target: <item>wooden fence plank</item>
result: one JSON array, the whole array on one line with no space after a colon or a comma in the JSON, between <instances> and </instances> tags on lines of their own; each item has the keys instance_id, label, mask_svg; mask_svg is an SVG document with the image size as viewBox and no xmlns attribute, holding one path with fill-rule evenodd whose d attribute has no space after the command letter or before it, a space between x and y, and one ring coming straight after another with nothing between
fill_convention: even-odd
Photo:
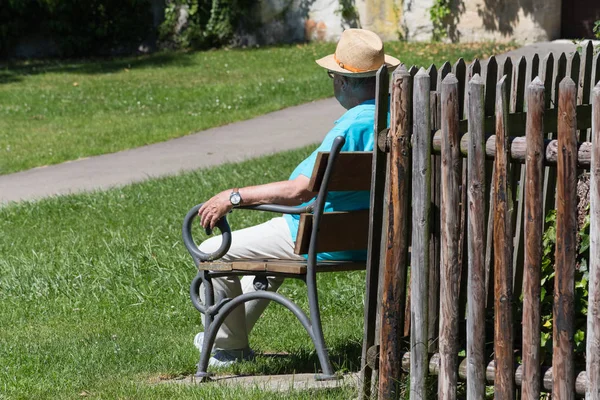
<instances>
[{"instance_id":1,"label":"wooden fence plank","mask_svg":"<svg viewBox=\"0 0 600 400\"><path fill-rule=\"evenodd\" d=\"M383 398L396 398L400 391L401 374L400 359L400 338L404 324L404 313L406 286L408 239L408 198L410 191L410 134L409 115L411 111L411 100L412 78L405 68L400 67L392 75L391 123L389 132L390 144L388 207L387 247L383 282L380 338L380 371L379 394Z\"/></svg>"},{"instance_id":2,"label":"wooden fence plank","mask_svg":"<svg viewBox=\"0 0 600 400\"><path fill-rule=\"evenodd\" d=\"M512 111L511 108L511 104L508 100L511 96L512 90L514 84L513 77L513 68L514 70L512 59L508 56L504 61L502 68L499 72L499 77L498 82L501 77L506 76L505 80L506 90L509 97L507 98L507 114ZM498 89L498 85L496 85L496 107L497 105L498 95L497 93ZM497 114L497 107L496 109L496 116Z\"/></svg>"},{"instance_id":3,"label":"wooden fence plank","mask_svg":"<svg viewBox=\"0 0 600 400\"><path fill-rule=\"evenodd\" d=\"M592 79L591 83L592 87L596 87L595 86L600 80L600 51L599 53L595 55L592 65Z\"/></svg>"},{"instance_id":4,"label":"wooden fence plank","mask_svg":"<svg viewBox=\"0 0 600 400\"><path fill-rule=\"evenodd\" d=\"M576 120L575 115L576 109L577 87L571 78L567 77L560 82L559 103L558 137L560 150L558 161L556 240L554 301L553 326L553 367L555 371L553 386L553 393L561 400L575 399L574 386L574 362L573 358L574 314L574 274L576 259L577 207L577 168L576 164L577 150Z\"/></svg>"},{"instance_id":5,"label":"wooden fence plank","mask_svg":"<svg viewBox=\"0 0 600 400\"><path fill-rule=\"evenodd\" d=\"M527 61L523 55L519 60L515 71L513 80L514 86L512 93L513 98L511 100L511 112L519 112L523 111L525 102L525 88L527 76Z\"/></svg>"},{"instance_id":6,"label":"wooden fence plank","mask_svg":"<svg viewBox=\"0 0 600 400\"><path fill-rule=\"evenodd\" d=\"M441 241L440 224L441 192L441 155L432 155L432 167L431 186L432 206L430 212L430 219L431 223L430 228L430 271L429 294L429 325L428 329L429 335L429 352L434 353L438 352L439 314L440 257L440 239ZM431 108L432 120L432 126L441 127L441 119L438 111L441 97L439 92L432 92L431 98L432 104Z\"/></svg>"},{"instance_id":7,"label":"wooden fence plank","mask_svg":"<svg viewBox=\"0 0 600 400\"><path fill-rule=\"evenodd\" d=\"M508 132L506 132L506 119L508 112L508 90L507 77L506 75L497 83L496 119L497 117L496 132L497 139L496 146L494 193L495 212L494 217L494 281L495 301L494 306L495 312L494 347L496 370L494 386L496 399L513 399L515 394L514 381L512 299L512 236L511 229L512 197L510 193L510 174L508 158Z\"/></svg>"},{"instance_id":8,"label":"wooden fence plank","mask_svg":"<svg viewBox=\"0 0 600 400\"><path fill-rule=\"evenodd\" d=\"M452 72L458 80L459 110L459 115L461 119L464 115L465 88L466 88L466 66L465 62L463 58L459 58L452 68Z\"/></svg>"},{"instance_id":9,"label":"wooden fence plank","mask_svg":"<svg viewBox=\"0 0 600 400\"><path fill-rule=\"evenodd\" d=\"M485 101L485 116L489 116L494 115L495 111L495 92L497 80L498 70L498 65L496 60L494 56L489 58L486 64L485 69L483 76L485 80L486 84Z\"/></svg>"},{"instance_id":10,"label":"wooden fence plank","mask_svg":"<svg viewBox=\"0 0 600 400\"><path fill-rule=\"evenodd\" d=\"M430 210L431 202L431 149L430 104L430 75L422 68L415 76L413 91L413 131L412 206L412 225L411 270L411 323L410 346L411 351L410 388L410 399L427 399L428 353L428 315L429 271Z\"/></svg>"},{"instance_id":11,"label":"wooden fence plank","mask_svg":"<svg viewBox=\"0 0 600 400\"><path fill-rule=\"evenodd\" d=\"M538 54L534 54L534 55L528 64L527 71L527 77L526 86L528 87L531 82L537 77L540 75L540 59ZM527 95L525 98L525 102L527 102ZM525 106L527 105L526 103Z\"/></svg>"},{"instance_id":12,"label":"wooden fence plank","mask_svg":"<svg viewBox=\"0 0 600 400\"><path fill-rule=\"evenodd\" d=\"M553 85L554 63L554 57L552 53L548 53L544 58L542 62L542 67L540 77L543 82L545 89L545 100L544 104L546 109L550 109L552 102Z\"/></svg>"},{"instance_id":13,"label":"wooden fence plank","mask_svg":"<svg viewBox=\"0 0 600 400\"><path fill-rule=\"evenodd\" d=\"M469 134L468 176L468 264L467 325L467 397L471 399L481 399L485 397L485 303L486 299L485 276L485 194L486 190L485 179L485 135L483 127L484 118L485 90L484 81L478 73L469 82Z\"/></svg>"},{"instance_id":14,"label":"wooden fence plank","mask_svg":"<svg viewBox=\"0 0 600 400\"><path fill-rule=\"evenodd\" d=\"M459 321L465 321L467 309L468 283L468 272L469 268L468 259L468 210L467 206L468 198L467 190L468 180L468 160L463 158L462 163L461 186L461 223L461 232L459 240L459 260L461 260L461 266L459 293ZM467 67L466 80L467 84L475 74L481 73L481 65L477 59ZM466 94L464 99L465 111L461 117L468 118L469 106L468 83L466 89L465 87ZM482 108L484 105L482 97Z\"/></svg>"},{"instance_id":15,"label":"wooden fence plank","mask_svg":"<svg viewBox=\"0 0 600 400\"><path fill-rule=\"evenodd\" d=\"M404 300L404 315L403 319L404 325L400 335L407 337L410 336L411 322L410 309L411 311L411 283L412 275L407 268L407 278L406 294L403 296ZM413 65L408 71L414 81L414 78L418 72L418 68ZM408 237L409 242L408 247L410 247L412 238L412 224L408 224ZM413 113L411 112L409 116L409 120L408 122L409 126L413 127ZM408 206L409 210L409 215L413 215L412 214L410 202Z\"/></svg>"},{"instance_id":16,"label":"wooden fence plank","mask_svg":"<svg viewBox=\"0 0 600 400\"><path fill-rule=\"evenodd\" d=\"M523 224L523 197L524 192L523 187L525 180L525 168L520 164L516 164L511 167L512 179L511 181L513 186L511 191L517 213L513 213L513 228L514 236L513 243L514 247L513 260L513 294L514 298L519 298L522 292L523 268L524 255ZM522 112L524 106L527 63L525 57L521 57L515 71L513 94L515 99L511 102L514 104L514 112Z\"/></svg>"},{"instance_id":17,"label":"wooden fence plank","mask_svg":"<svg viewBox=\"0 0 600 400\"><path fill-rule=\"evenodd\" d=\"M590 243L588 311L587 317L586 366L588 385L585 399L594 400L600 400L600 83L594 87L592 93L593 113L592 132L593 144L590 183Z\"/></svg>"},{"instance_id":18,"label":"wooden fence plank","mask_svg":"<svg viewBox=\"0 0 600 400\"><path fill-rule=\"evenodd\" d=\"M556 65L550 77L545 77L550 79L551 84L547 85L545 80L545 85L546 93L550 95L550 103L546 105L546 109L552 108L556 110L558 95L557 97L559 83L564 77L566 73L566 57L563 52L556 61ZM550 210L555 209L556 201L555 189L556 185L556 168L545 168L543 196L544 200L543 209L544 216L546 216ZM556 139L556 131L552 131L547 134L547 139ZM545 223L545 228L547 227Z\"/></svg>"},{"instance_id":19,"label":"wooden fence plank","mask_svg":"<svg viewBox=\"0 0 600 400\"><path fill-rule=\"evenodd\" d=\"M430 353L436 352L439 348L439 322L441 259L441 159L441 155L436 155L434 159L434 177L435 183L431 182L433 186L432 195L434 203L432 211L432 231L435 238L433 267L430 272L430 300L429 304L430 316L429 326L430 338ZM446 61L438 71L437 78L435 99L437 107L434 112L436 116L434 125L436 129L441 129L441 95L442 81L451 71L451 65Z\"/></svg>"},{"instance_id":20,"label":"wooden fence plank","mask_svg":"<svg viewBox=\"0 0 600 400\"><path fill-rule=\"evenodd\" d=\"M429 75L430 79L430 91L436 91L437 85L437 77L438 73L437 68L434 64L431 64L427 71Z\"/></svg>"},{"instance_id":21,"label":"wooden fence plank","mask_svg":"<svg viewBox=\"0 0 600 400\"><path fill-rule=\"evenodd\" d=\"M566 76L570 76L576 85L576 90L578 91L579 84L581 58L580 54L576 51L567 58L567 69Z\"/></svg>"},{"instance_id":22,"label":"wooden fence plank","mask_svg":"<svg viewBox=\"0 0 600 400\"><path fill-rule=\"evenodd\" d=\"M527 152L525 188L525 235L526 240L523 294L523 370L522 399L538 400L540 396L540 336L541 314L540 305L542 245L542 232L544 219L540 205L542 203L544 144L543 122L544 104L544 88L541 79L537 78L528 86L527 103Z\"/></svg>"},{"instance_id":23,"label":"wooden fence plank","mask_svg":"<svg viewBox=\"0 0 600 400\"><path fill-rule=\"evenodd\" d=\"M494 207L493 201L490 201L494 196L493 192L494 188L493 180L494 172L494 165L493 161L486 161L486 182L490 188L486 193L485 201L486 205L486 220L487 230L486 235L485 264L486 276L485 287L487 292L486 305L493 305L493 291L492 286L493 278L493 250L492 239ZM491 56L486 65L485 76L486 87L485 92L485 116L495 116L496 87L498 71L498 66L495 57Z\"/></svg>"},{"instance_id":24,"label":"wooden fence plank","mask_svg":"<svg viewBox=\"0 0 600 400\"><path fill-rule=\"evenodd\" d=\"M438 73L438 79L436 87L438 92L441 94L442 83L445 78L448 74L452 72L452 67L450 63L449 62L445 62L439 70Z\"/></svg>"},{"instance_id":25,"label":"wooden fence plank","mask_svg":"<svg viewBox=\"0 0 600 400\"><path fill-rule=\"evenodd\" d=\"M371 250L368 256L367 261L364 329L361 363L361 385L359 393L362 399L366 400L370 398L371 386L372 368L367 365L367 353L371 347L375 345L376 323L378 300L379 271L382 235L383 204L385 196L385 176L387 168L386 160L387 156L379 146L374 146L372 172L373 189L370 194L371 213L370 218L372 222L369 229L369 246ZM378 142L377 137L387 126L389 82L389 75L386 67L382 67L377 73L376 102L376 119L374 127L374 143Z\"/></svg>"},{"instance_id":26,"label":"wooden fence plank","mask_svg":"<svg viewBox=\"0 0 600 400\"><path fill-rule=\"evenodd\" d=\"M438 397L443 400L456 398L458 359L458 298L460 266L458 256L460 197L459 187L460 181L459 134L458 130L459 106L458 80L453 74L449 74L442 83L442 167L441 250L440 311L440 369Z\"/></svg>"},{"instance_id":27,"label":"wooden fence plank","mask_svg":"<svg viewBox=\"0 0 600 400\"><path fill-rule=\"evenodd\" d=\"M561 53L559 57L556 62L556 66L555 71L553 78L553 89L552 98L553 108L558 108L558 95L560 83L564 78L567 74L567 58L565 53Z\"/></svg>"},{"instance_id":28,"label":"wooden fence plank","mask_svg":"<svg viewBox=\"0 0 600 400\"><path fill-rule=\"evenodd\" d=\"M594 47L592 41L588 40L586 45L583 48L582 60L580 74L578 95L577 104L585 104L590 103L590 99L591 89L595 86L592 82L592 65L594 54Z\"/></svg>"},{"instance_id":29,"label":"wooden fence plank","mask_svg":"<svg viewBox=\"0 0 600 400\"><path fill-rule=\"evenodd\" d=\"M591 99L590 94L593 87L592 78L592 70L594 53L594 49L592 41L588 40L585 46L583 46L582 60L580 72L577 104L586 104L591 103ZM590 141L591 129L585 129L585 138L581 137L584 141Z\"/></svg>"},{"instance_id":30,"label":"wooden fence plank","mask_svg":"<svg viewBox=\"0 0 600 400\"><path fill-rule=\"evenodd\" d=\"M580 95L579 81L581 72L581 58L580 53L576 51L567 58L567 71L566 76L569 76L574 82L576 86L577 95L577 99L582 96L582 92ZM578 129L578 136L580 141L586 141L586 136L587 130L583 129Z\"/></svg>"}]
</instances>

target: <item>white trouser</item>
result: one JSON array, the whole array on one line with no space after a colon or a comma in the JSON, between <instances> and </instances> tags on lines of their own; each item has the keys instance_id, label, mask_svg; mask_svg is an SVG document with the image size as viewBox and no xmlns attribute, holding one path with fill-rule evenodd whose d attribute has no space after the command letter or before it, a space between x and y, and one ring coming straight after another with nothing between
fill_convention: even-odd
<instances>
[{"instance_id":1,"label":"white trouser","mask_svg":"<svg viewBox=\"0 0 600 400\"><path fill-rule=\"evenodd\" d=\"M232 243L228 253L220 260L227 261L233 261L243 259L271 259L304 260L304 257L294 254L294 246L288 225L283 217L277 217L259 225L232 232ZM228 315L217 334L214 347L220 349L242 349L248 347L248 336L260 316L269 304L269 300L253 300L245 304L245 309L241 306L237 307ZM245 276L241 278L235 276L212 278L215 298L219 298L218 292L222 292L226 298L232 298L255 290L253 284L254 276ZM217 250L221 243L221 236L216 236L205 241L198 247L202 252L211 253ZM281 277L268 277L268 291L277 291L285 279ZM200 292L201 298L204 303L204 290L202 285ZM204 315L202 317L204 324Z\"/></svg>"}]
</instances>

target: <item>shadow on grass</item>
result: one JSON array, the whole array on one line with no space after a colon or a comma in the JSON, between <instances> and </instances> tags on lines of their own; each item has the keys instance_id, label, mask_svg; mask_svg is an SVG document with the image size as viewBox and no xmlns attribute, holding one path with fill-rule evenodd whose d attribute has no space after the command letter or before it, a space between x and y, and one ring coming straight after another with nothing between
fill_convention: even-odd
<instances>
[{"instance_id":1,"label":"shadow on grass","mask_svg":"<svg viewBox=\"0 0 600 400\"><path fill-rule=\"evenodd\" d=\"M249 374L254 375L274 375L298 373L314 373L322 371L315 349L310 351L302 350L295 353L285 354L257 354L255 360L251 362L241 364L239 366L234 367L234 373L241 375ZM360 371L361 344L353 341L347 341L329 349L329 355L334 371L339 372Z\"/></svg>"},{"instance_id":2,"label":"shadow on grass","mask_svg":"<svg viewBox=\"0 0 600 400\"><path fill-rule=\"evenodd\" d=\"M145 55L110 59L58 60L9 61L0 64L0 84L16 82L21 81L25 76L49 73L70 73L93 74L101 74L122 71L126 69L135 69L160 67L175 64L182 66L191 65L190 53L176 52L163 52L149 55Z\"/></svg>"}]
</instances>

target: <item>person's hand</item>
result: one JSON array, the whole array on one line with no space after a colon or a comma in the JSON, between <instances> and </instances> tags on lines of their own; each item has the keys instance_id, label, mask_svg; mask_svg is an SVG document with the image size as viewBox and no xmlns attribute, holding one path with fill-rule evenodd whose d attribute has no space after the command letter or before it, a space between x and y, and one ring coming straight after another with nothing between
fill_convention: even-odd
<instances>
[{"instance_id":1,"label":"person's hand","mask_svg":"<svg viewBox=\"0 0 600 400\"><path fill-rule=\"evenodd\" d=\"M199 210L198 215L200 219L200 224L205 228L213 229L220 218L227 214L233 207L230 201L230 196L231 190L227 191L224 191L214 196L203 204Z\"/></svg>"}]
</instances>

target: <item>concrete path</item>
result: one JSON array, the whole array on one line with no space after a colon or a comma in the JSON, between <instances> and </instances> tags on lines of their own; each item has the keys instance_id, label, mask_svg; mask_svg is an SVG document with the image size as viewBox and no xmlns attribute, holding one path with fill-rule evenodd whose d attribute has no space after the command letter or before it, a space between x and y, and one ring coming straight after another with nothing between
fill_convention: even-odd
<instances>
[{"instance_id":1,"label":"concrete path","mask_svg":"<svg viewBox=\"0 0 600 400\"><path fill-rule=\"evenodd\" d=\"M302 105L267 114L253 119L211 129L183 137L139 148L73 161L51 166L36 168L18 173L0 176L0 203L23 200L33 200L49 196L101 189L127 184L155 177L175 174L182 171L208 167L228 162L233 162L295 148L319 142L333 126L333 122L346 111L332 98Z\"/></svg>"},{"instance_id":2,"label":"concrete path","mask_svg":"<svg viewBox=\"0 0 600 400\"><path fill-rule=\"evenodd\" d=\"M39 199L44 197L119 186L155 177L175 174L181 171L213 166L226 162L233 162L319 142L345 110L332 98L281 110L249 120L203 131L189 136L126 151L83 159L52 166L38 168L9 175L0 176L0 204L14 201ZM569 41L559 41L538 43L520 48L496 57L500 63L509 55L516 63L521 56L532 57L536 52L542 57L549 53L574 52L577 47Z\"/></svg>"},{"instance_id":3,"label":"concrete path","mask_svg":"<svg viewBox=\"0 0 600 400\"><path fill-rule=\"evenodd\" d=\"M294 390L321 389L326 388L335 388L347 386L358 387L359 383L359 372L344 375L340 380L316 381L313 374L303 373L299 374L295 374L260 376L244 376L226 375L213 377L211 382L200 383L192 376L188 376L177 379L163 380L156 383L160 384L202 385L236 386L250 388L258 388L262 390L273 392L288 392Z\"/></svg>"}]
</instances>

